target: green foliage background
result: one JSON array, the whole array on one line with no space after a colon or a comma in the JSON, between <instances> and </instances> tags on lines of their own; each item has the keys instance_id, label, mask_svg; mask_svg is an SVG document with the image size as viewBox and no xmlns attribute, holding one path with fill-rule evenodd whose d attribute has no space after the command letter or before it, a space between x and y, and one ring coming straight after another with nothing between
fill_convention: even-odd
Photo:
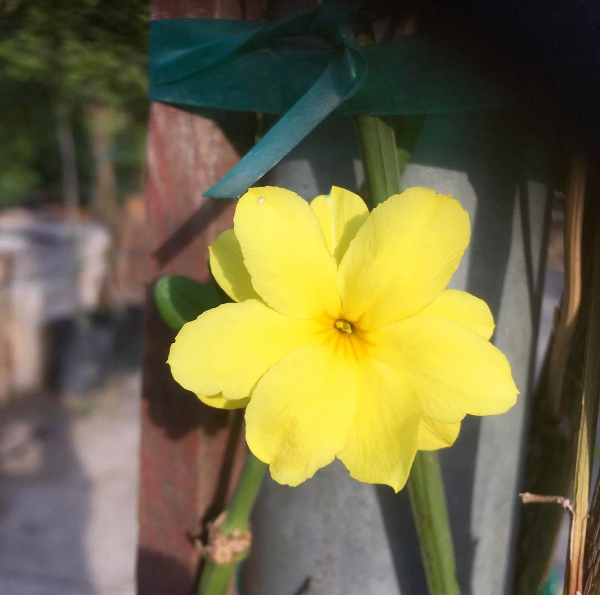
<instances>
[{"instance_id":1,"label":"green foliage background","mask_svg":"<svg viewBox=\"0 0 600 595\"><path fill-rule=\"evenodd\" d=\"M88 200L94 173L90 150L86 106L101 105L111 114L110 124L116 141L114 153L108 157L114 162L120 195L139 188L143 164L147 110L147 38L149 19L149 3L139 0L0 0L0 206L52 197L60 201L61 178L56 129L57 114L62 113L70 122L77 149L77 161L83 201Z\"/></svg>"}]
</instances>

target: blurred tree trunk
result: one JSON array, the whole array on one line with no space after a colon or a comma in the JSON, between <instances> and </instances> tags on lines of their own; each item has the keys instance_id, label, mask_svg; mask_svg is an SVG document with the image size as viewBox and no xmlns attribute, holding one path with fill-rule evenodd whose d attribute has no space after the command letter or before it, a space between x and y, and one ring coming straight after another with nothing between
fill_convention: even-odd
<instances>
[{"instance_id":1,"label":"blurred tree trunk","mask_svg":"<svg viewBox=\"0 0 600 595\"><path fill-rule=\"evenodd\" d=\"M90 133L95 174L95 183L92 195L92 208L101 221L106 224L112 230L117 222L119 210L116 193L116 182L114 168L111 154L114 148L114 136L111 110L106 106L94 103L86 105L86 112Z\"/></svg>"},{"instance_id":2,"label":"blurred tree trunk","mask_svg":"<svg viewBox=\"0 0 600 595\"><path fill-rule=\"evenodd\" d=\"M74 222L79 218L80 197L79 178L77 164L77 157L76 148L71 120L66 110L58 104L55 107L55 128L60 160L62 193L62 197L66 216L68 220Z\"/></svg>"}]
</instances>

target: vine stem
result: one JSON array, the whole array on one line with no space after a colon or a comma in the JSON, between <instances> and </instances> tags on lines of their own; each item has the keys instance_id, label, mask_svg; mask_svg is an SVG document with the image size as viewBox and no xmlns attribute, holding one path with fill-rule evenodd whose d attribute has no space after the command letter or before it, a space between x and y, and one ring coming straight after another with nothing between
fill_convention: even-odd
<instances>
[{"instance_id":1,"label":"vine stem","mask_svg":"<svg viewBox=\"0 0 600 595\"><path fill-rule=\"evenodd\" d=\"M419 539L421 554L429 590L432 595L460 595L456 574L455 559L439 459L437 452L417 452L408 483L413 516ZM383 117L375 116L358 116L356 120L359 135L367 189L371 206L375 207L392 195L401 192L401 179L426 116Z\"/></svg>"},{"instance_id":2,"label":"vine stem","mask_svg":"<svg viewBox=\"0 0 600 595\"><path fill-rule=\"evenodd\" d=\"M222 535L230 536L237 532L244 533L250 531L250 517L268 466L256 458L252 453L248 452L235 493L226 509L226 516L219 530ZM225 595L228 591L230 583L239 563L248 555L249 550L237 556L229 563L219 563L207 556L200 578L196 595Z\"/></svg>"}]
</instances>

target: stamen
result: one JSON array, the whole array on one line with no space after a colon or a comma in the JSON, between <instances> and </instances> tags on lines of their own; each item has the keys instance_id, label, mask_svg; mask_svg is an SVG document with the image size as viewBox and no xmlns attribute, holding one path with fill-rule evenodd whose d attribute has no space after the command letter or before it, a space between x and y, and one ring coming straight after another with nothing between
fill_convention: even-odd
<instances>
[{"instance_id":1,"label":"stamen","mask_svg":"<svg viewBox=\"0 0 600 595\"><path fill-rule=\"evenodd\" d=\"M348 321L343 319L339 319L335 321L334 325L337 330L345 334L350 334L353 332L353 328L352 324Z\"/></svg>"}]
</instances>

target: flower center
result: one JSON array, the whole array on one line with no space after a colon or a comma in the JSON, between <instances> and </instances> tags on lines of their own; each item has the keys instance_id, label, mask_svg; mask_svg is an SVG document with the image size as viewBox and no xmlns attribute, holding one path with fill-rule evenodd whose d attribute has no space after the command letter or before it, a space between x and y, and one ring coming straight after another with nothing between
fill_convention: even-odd
<instances>
[{"instance_id":1,"label":"flower center","mask_svg":"<svg viewBox=\"0 0 600 595\"><path fill-rule=\"evenodd\" d=\"M339 332L350 335L353 331L353 326L349 321L342 319L337 319L334 324L335 327Z\"/></svg>"}]
</instances>

